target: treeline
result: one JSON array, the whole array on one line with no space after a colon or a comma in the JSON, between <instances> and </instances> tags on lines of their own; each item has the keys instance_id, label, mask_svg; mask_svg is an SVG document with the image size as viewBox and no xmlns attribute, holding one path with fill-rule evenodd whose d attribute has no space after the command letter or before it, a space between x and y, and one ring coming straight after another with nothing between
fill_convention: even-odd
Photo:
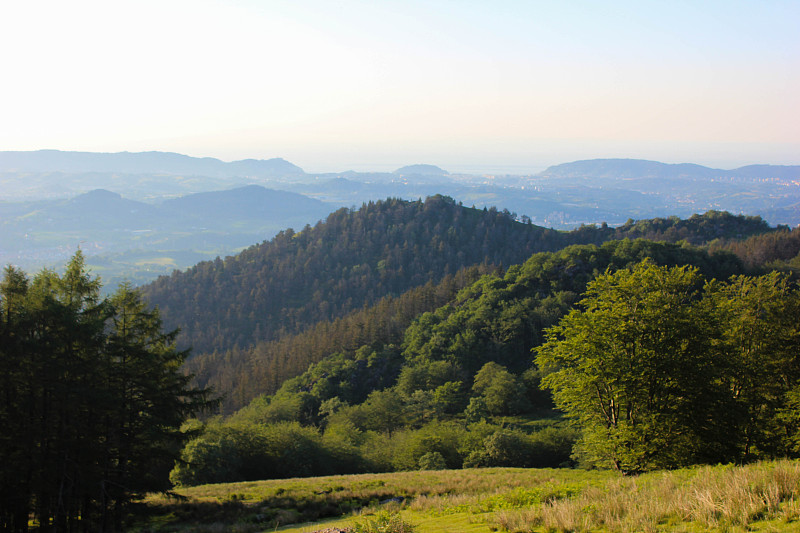
<instances>
[{"instance_id":1,"label":"treeline","mask_svg":"<svg viewBox=\"0 0 800 533\"><path fill-rule=\"evenodd\" d=\"M211 422L205 429L203 437L190 442L183 451L183 459L170 474L175 485L196 485L209 483L346 474L417 470L438 470L450 468L498 466L539 467L554 467L572 464L569 456L577 435L575 430L558 423L542 424L533 431L513 427L507 422L483 422L468 424L457 421L436 421L415 429L405 428L392 432L360 431L355 428L334 424L323 430L293 422L282 422L270 424L226 423Z\"/></svg>"},{"instance_id":2,"label":"treeline","mask_svg":"<svg viewBox=\"0 0 800 533\"><path fill-rule=\"evenodd\" d=\"M694 214L684 220L676 216L635 221L630 219L616 230L617 239L622 235L632 239L641 238L660 241L675 242L683 241L696 245L700 245L722 239L729 241L741 240L751 236L775 231L760 216L733 215L727 212L715 211L711 210L702 215Z\"/></svg>"},{"instance_id":3,"label":"treeline","mask_svg":"<svg viewBox=\"0 0 800 533\"><path fill-rule=\"evenodd\" d=\"M123 285L108 299L100 299L100 283L88 275L79 251L61 276L45 270L31 279L14 267L8 267L0 284L0 467L0 531L25 532L33 522L38 532L121 531L129 502L149 492L170 490L168 474L187 435L179 431L183 421L209 405L205 391L190 386L190 378L179 371L186 354L173 348L174 334L162 333L158 312L149 311L137 293Z\"/></svg>"},{"instance_id":4,"label":"treeline","mask_svg":"<svg viewBox=\"0 0 800 533\"><path fill-rule=\"evenodd\" d=\"M725 279L745 271L741 262L730 253L711 253L686 245L624 240L595 245L572 246L555 253L540 253L503 273L488 274L460 291L451 302L417 317L405 331L402 344L373 342L354 350L341 350L313 365L301 375L285 382L275 395L259 397L230 418L213 422L205 434L184 449L184 461L173 473L174 481L188 483L230 480L243 475L237 465L276 464L263 455L260 463L245 459L260 450L269 456L282 457L283 448L253 446L247 435L270 435L278 427L301 433L325 459L321 463L345 472L416 468L431 462L453 468L465 466L555 466L570 461L569 454L577 435L573 428L548 422L542 427L501 427L505 417L529 419L549 414L553 405L549 394L542 391L540 370L532 364L532 349L544 343L546 331L570 311L591 280L604 271L629 268L648 258L662 265L696 264L709 278ZM232 468L211 469L216 458L230 454ZM281 476L284 471L265 466L258 475ZM332 472L309 467L305 470L314 474ZM457 436L444 434L458 428ZM289 462L280 466L290 472Z\"/></svg>"},{"instance_id":5,"label":"treeline","mask_svg":"<svg viewBox=\"0 0 800 533\"><path fill-rule=\"evenodd\" d=\"M358 210L340 209L316 225L297 232L285 230L270 241L252 247L235 256L201 263L185 272L175 272L142 288L150 304L159 306L168 328L181 328L179 342L199 353L219 352L224 359L236 356L223 353L235 348L246 349L258 342L271 341L286 335L299 333L318 322L331 320L373 304L388 295L398 296L430 281L435 283L463 268L475 265L518 265L536 252L554 251L573 244L600 244L608 240L641 237L672 242L684 239L697 244L720 238L738 238L771 231L762 219L712 211L683 220L674 218L632 222L616 229L605 226L585 226L570 232L557 231L515 221L516 215L507 211L467 208L446 197L436 196L414 202L395 199L366 203Z\"/></svg>"},{"instance_id":6,"label":"treeline","mask_svg":"<svg viewBox=\"0 0 800 533\"><path fill-rule=\"evenodd\" d=\"M791 230L780 226L777 230L754 236L746 239L736 240L725 238L712 242L709 246L710 250L726 250L731 252L741 259L749 270L756 271L766 268L787 271L800 272L800 226Z\"/></svg>"}]
</instances>

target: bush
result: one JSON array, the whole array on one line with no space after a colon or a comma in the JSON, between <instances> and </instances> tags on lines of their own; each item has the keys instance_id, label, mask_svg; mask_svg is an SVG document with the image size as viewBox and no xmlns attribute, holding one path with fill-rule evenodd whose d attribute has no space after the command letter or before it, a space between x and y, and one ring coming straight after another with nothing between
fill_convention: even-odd
<instances>
[{"instance_id":1,"label":"bush","mask_svg":"<svg viewBox=\"0 0 800 533\"><path fill-rule=\"evenodd\" d=\"M470 452L463 464L464 468L478 467L558 467L570 462L570 455L574 444L578 436L578 431L568 427L549 427L528 435L519 430L503 429L494 432L483 440L482 446Z\"/></svg>"},{"instance_id":2,"label":"bush","mask_svg":"<svg viewBox=\"0 0 800 533\"><path fill-rule=\"evenodd\" d=\"M442 470L448 468L445 460L441 453L435 451L427 453L420 458L418 463L421 470Z\"/></svg>"},{"instance_id":3,"label":"bush","mask_svg":"<svg viewBox=\"0 0 800 533\"><path fill-rule=\"evenodd\" d=\"M403 521L397 512L392 513L385 511L381 511L376 514L374 518L365 520L364 522L357 522L353 528L354 533L412 533L416 531L416 527L408 522Z\"/></svg>"},{"instance_id":4,"label":"bush","mask_svg":"<svg viewBox=\"0 0 800 533\"><path fill-rule=\"evenodd\" d=\"M397 470L414 470L419 468L421 458L427 454L436 453L445 461L445 468L457 468L464 462L459 450L459 444L464 439L465 431L462 427L451 423L430 423L417 430L408 430L397 432L392 436L393 446L393 452L391 457L392 469Z\"/></svg>"},{"instance_id":5,"label":"bush","mask_svg":"<svg viewBox=\"0 0 800 533\"><path fill-rule=\"evenodd\" d=\"M360 470L360 462L351 446L331 440L324 442L316 428L305 427L296 422L282 422L274 424L247 424L243 423L210 425L203 435L189 442L182 452L180 461L170 475L170 480L176 485L192 485L223 482L325 475L340 471L350 472Z\"/></svg>"}]
</instances>

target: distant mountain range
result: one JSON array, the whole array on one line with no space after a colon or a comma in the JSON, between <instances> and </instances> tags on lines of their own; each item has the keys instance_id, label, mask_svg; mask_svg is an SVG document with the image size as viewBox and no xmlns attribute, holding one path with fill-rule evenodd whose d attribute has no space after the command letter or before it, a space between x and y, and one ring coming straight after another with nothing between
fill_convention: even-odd
<instances>
[{"instance_id":1,"label":"distant mountain range","mask_svg":"<svg viewBox=\"0 0 800 533\"><path fill-rule=\"evenodd\" d=\"M249 185L229 190L197 193L164 201L160 206L162 210L205 221L267 221L271 223L284 223L288 221L307 220L309 216L323 218L331 210L328 205L320 201L297 193L275 190L256 185Z\"/></svg>"},{"instance_id":2,"label":"distant mountain range","mask_svg":"<svg viewBox=\"0 0 800 533\"><path fill-rule=\"evenodd\" d=\"M246 159L227 163L214 158L198 158L175 153L154 151L137 153L126 152L112 153L75 152L52 150L40 150L38 151L12 151L0 152L0 172L46 172L79 173L107 172L133 174L158 174L219 177L271 177L301 175L305 174L302 169L280 158L264 160Z\"/></svg>"},{"instance_id":3,"label":"distant mountain range","mask_svg":"<svg viewBox=\"0 0 800 533\"><path fill-rule=\"evenodd\" d=\"M394 174L405 175L438 176L445 176L450 174L446 171L437 166L425 164L417 164L402 167L394 171Z\"/></svg>"},{"instance_id":4,"label":"distant mountain range","mask_svg":"<svg viewBox=\"0 0 800 533\"><path fill-rule=\"evenodd\" d=\"M8 173L27 172L54 172L66 174L105 173L177 175L184 176L200 176L216 178L280 178L309 176L303 169L281 158L273 158L264 160L248 159L226 162L210 157L199 158L170 152L132 152L104 153L39 150L35 151L0 151L0 172ZM671 164L639 159L592 159L554 165L531 177L548 178L597 178L622 180L647 178L660 179L711 179L725 177L765 179L800 179L800 165L751 165L729 170L718 169L690 163ZM437 166L429 164L414 164L399 168L391 173L361 173L350 171L334 175L348 178L363 176L456 176Z\"/></svg>"},{"instance_id":5,"label":"distant mountain range","mask_svg":"<svg viewBox=\"0 0 800 533\"><path fill-rule=\"evenodd\" d=\"M634 159L591 159L561 164L549 167L538 175L539 177L554 178L592 178L622 180L637 179L680 179L705 180L719 178L778 179L800 179L800 165L791 166L769 165L750 165L731 170L725 170L706 167L701 165L685 163L681 164L669 164L653 161Z\"/></svg>"}]
</instances>

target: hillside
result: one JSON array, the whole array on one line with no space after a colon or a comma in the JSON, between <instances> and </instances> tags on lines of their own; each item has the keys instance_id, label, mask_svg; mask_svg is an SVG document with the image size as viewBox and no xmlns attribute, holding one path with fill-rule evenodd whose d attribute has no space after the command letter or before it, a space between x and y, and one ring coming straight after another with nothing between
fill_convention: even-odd
<instances>
[{"instance_id":1,"label":"hillside","mask_svg":"<svg viewBox=\"0 0 800 533\"><path fill-rule=\"evenodd\" d=\"M435 309L451 301L458 292L484 275L495 272L497 268L481 265L461 270L454 275L449 275L437 284L429 282L423 286L411 289L399 296L386 296L373 305L329 321L321 321L294 335L287 335L272 340L256 341L252 346L197 354L184 365L185 370L195 375L195 382L202 386L209 386L224 395L220 411L228 415L245 406L256 396L275 393L288 380L304 373L313 365L330 356L333 361L345 353L349 359L362 346L380 346L400 343L406 329L417 316ZM353 393L362 398L370 391L393 385L399 359L367 372L364 359L356 364L361 367L353 381Z\"/></svg>"},{"instance_id":2,"label":"hillside","mask_svg":"<svg viewBox=\"0 0 800 533\"><path fill-rule=\"evenodd\" d=\"M609 455L590 456L586 453L616 454L621 448L639 456L638 471L695 464L783 457L797 452L794 436L798 432L796 348L800 342L795 317L800 299L796 284L786 275L743 276L745 264L730 252L710 252L690 245L624 239L597 245L572 245L556 252L541 252L504 272L491 272L466 285L470 276L449 285L413 293L277 342L256 345L252 351L230 351L213 357L217 374L203 375L237 404L260 389L266 392L226 419L215 419L184 449L183 462L172 471L172 480L182 485L284 477L423 469L511 466L542 467L575 464L609 466ZM581 398L551 395L554 374L570 363L582 372L603 372L603 378L578 378L576 385L586 388ZM548 363L546 352L564 340L560 330L585 315L595 321L567 346L572 350L562 364ZM602 416L605 408L640 417L655 409L671 424L642 425L629 421L605 427ZM551 409L594 405L598 414L564 423ZM446 299L458 285L465 286L454 297L434 310L410 316L432 306L425 300ZM597 420L598 441L587 441L587 420ZM304 373L291 377L303 364L290 368L280 364L294 359L310 365ZM606 447L608 432L620 439L621 447ZM275 394L270 394L277 376L285 380ZM662 439L682 448L676 455L671 446L658 446ZM764 236L753 237L751 248L762 246ZM626 353L618 364L611 355L620 349ZM597 305L604 291L609 295L602 308ZM610 407L601 396L614 393ZM571 387L575 378L556 382ZM644 393L641 406L631 404Z\"/></svg>"},{"instance_id":3,"label":"hillside","mask_svg":"<svg viewBox=\"0 0 800 533\"><path fill-rule=\"evenodd\" d=\"M236 256L201 263L184 272L175 272L143 287L143 291L152 305L158 305L168 326L182 328L181 344L194 347L195 353L221 352L237 346L241 348L287 334L296 333L320 321L332 319L371 304L388 295L399 295L411 288L438 281L464 267L477 264L506 265L521 263L534 253L557 250L571 244L597 244L613 239L641 237L675 242L682 239L698 244L724 237L737 238L771 231L762 219L712 212L685 220L674 218L631 222L619 228L585 226L570 232L561 232L516 221L510 212L467 208L446 197L435 196L423 201L411 202L395 199L365 204L358 210L339 209L324 221L297 232L286 230L270 241L251 247Z\"/></svg>"},{"instance_id":4,"label":"hillside","mask_svg":"<svg viewBox=\"0 0 800 533\"><path fill-rule=\"evenodd\" d=\"M252 247L235 256L201 263L191 269L160 278L142 289L152 305L159 305L168 326L182 328L181 342L200 353L243 347L287 333L296 333L317 322L330 319L372 303L389 294L397 295L473 264L509 265L521 262L535 252L561 249L568 244L593 243L629 236L678 240L696 233L692 238L703 242L724 236L759 233L770 230L760 219L711 214L686 221L663 219L649 224L632 222L622 228L584 227L572 232L560 232L514 221L511 213L467 208L456 204L452 199L435 196L424 201L409 202L396 199L366 204L359 210L340 209L323 221L296 233L291 230L283 231L270 241Z\"/></svg>"},{"instance_id":5,"label":"hillside","mask_svg":"<svg viewBox=\"0 0 800 533\"><path fill-rule=\"evenodd\" d=\"M259 394L279 393L285 403L292 404L289 398L303 392L303 404L311 415L298 418L305 423L320 423L316 415L321 404L335 397L352 406L364 402L373 391L395 386L407 400L420 388L430 394L450 380L460 382L460 411L468 404L469 386L485 363L497 363L519 377L531 368L531 351L543 341L543 330L557 322L571 307L596 273L628 267L648 257L663 265L691 264L700 267L707 277L721 279L744 272L744 266L731 253L708 253L674 244L624 240L597 245L574 245L555 252L542 252L503 273L490 273L476 281L474 274L422 292L415 292L329 323L321 323L305 332L279 341L258 343L251 350L233 350L190 360L185 368L198 374L200 384L227 394L224 410L231 412ZM529 395L530 407L537 411L549 406L547 397L541 397L532 380L521 395ZM402 312L416 303L416 313ZM497 413L517 412L504 406ZM387 322L395 328L388 332Z\"/></svg>"},{"instance_id":6,"label":"hillside","mask_svg":"<svg viewBox=\"0 0 800 533\"><path fill-rule=\"evenodd\" d=\"M424 201L411 202L394 199L364 205L358 210L340 209L313 227L309 226L298 232L286 229L270 241L250 248L235 256L199 264L185 272L176 272L142 288L150 303L159 306L168 326L182 328L182 343L193 346L197 353L251 345L255 340L269 340L280 334L297 332L321 320L328 320L372 303L389 294L397 295L473 264L513 264L538 251L567 244L564 234L555 231L516 222L509 213L490 210L469 209L456 204L452 199L436 196Z\"/></svg>"},{"instance_id":7,"label":"hillside","mask_svg":"<svg viewBox=\"0 0 800 533\"><path fill-rule=\"evenodd\" d=\"M455 298L456 293L481 275L493 271L484 267L477 270L468 270L416 288L402 294L390 293L371 305L355 306L351 313L338 313L335 318L309 322L294 334L284 331L272 336L253 337L248 344L212 350L197 350L186 366L203 386L209 385L225 395L223 411L229 413L243 406L257 395L275 393L284 381L301 374L312 364L331 354L343 352L352 355L361 346L401 344L405 330L418 315L434 310ZM775 234L761 219L713 212L683 220L675 218L632 221L619 228L587 226L571 232L550 232L548 238L540 241L541 248L560 249L563 243L597 243L624 238L643 238L673 242L683 241L700 244L725 238L736 240L754 234L766 237ZM388 374L380 376L361 376L360 383L366 386L391 385L400 367L395 366ZM236 257L215 264L200 265L210 269L205 278L211 283L225 272L228 264L235 264ZM296 249L287 255L301 254L302 265L311 271L314 259L309 260L305 255L309 251ZM259 248L261 253L280 258L275 250L270 251L274 243L266 243ZM247 278L243 275L238 280L256 285L263 283L256 277ZM221 328L223 321L206 322L205 329ZM574 278L570 291L580 292L583 286ZM455 207L452 203L443 201L438 209L451 209ZM322 292L315 295L322 302L319 307L328 305ZM175 274L173 278L176 284L189 283ZM325 224L303 231L323 231ZM341 280L327 281L335 286L345 285ZM512 228L527 228L526 224L512 223ZM467 210L484 217L484 211ZM357 218L362 214L354 212L348 217ZM325 240L335 241L340 238L326 236ZM290 262L284 272L292 273ZM362 401L371 388L359 396ZM227 308L219 315L232 314ZM580 264L585 264L585 259L574 259ZM602 271L605 266L590 267ZM341 298L342 294L333 294L332 298ZM323 241L319 237L308 242Z\"/></svg>"}]
</instances>

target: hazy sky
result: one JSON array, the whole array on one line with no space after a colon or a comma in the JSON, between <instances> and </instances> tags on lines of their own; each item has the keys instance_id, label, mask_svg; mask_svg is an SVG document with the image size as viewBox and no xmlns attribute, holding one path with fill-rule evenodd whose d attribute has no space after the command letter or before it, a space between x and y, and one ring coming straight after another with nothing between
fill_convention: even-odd
<instances>
[{"instance_id":1,"label":"hazy sky","mask_svg":"<svg viewBox=\"0 0 800 533\"><path fill-rule=\"evenodd\" d=\"M225 159L284 157L309 171L382 170L413 163L433 163L452 171L536 169L570 160L600 157L631 157L706 164L727 169L750 163L800 164L800 1L501 1L335 1L73 0L41 1L3 1L0 16L0 150L169 151Z\"/></svg>"}]
</instances>

